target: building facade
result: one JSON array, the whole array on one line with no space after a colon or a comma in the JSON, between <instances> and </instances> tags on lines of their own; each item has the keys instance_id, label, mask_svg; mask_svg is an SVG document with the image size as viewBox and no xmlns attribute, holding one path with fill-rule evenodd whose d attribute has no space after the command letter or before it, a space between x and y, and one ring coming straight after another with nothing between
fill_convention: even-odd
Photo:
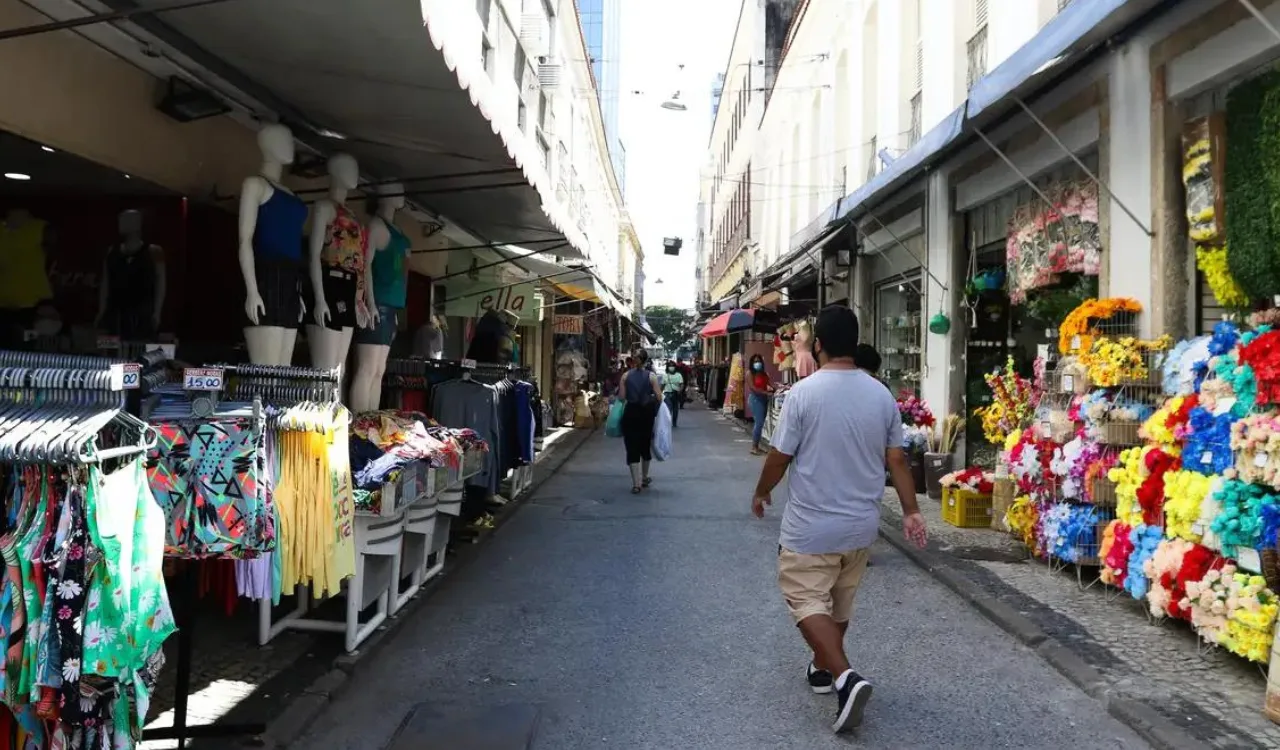
<instances>
[{"instance_id":1,"label":"building facade","mask_svg":"<svg viewBox=\"0 0 1280 750\"><path fill-rule=\"evenodd\" d=\"M620 185L625 190L626 151L621 139L619 127L621 87L623 0L576 0L592 71L600 104L609 154Z\"/></svg>"}]
</instances>

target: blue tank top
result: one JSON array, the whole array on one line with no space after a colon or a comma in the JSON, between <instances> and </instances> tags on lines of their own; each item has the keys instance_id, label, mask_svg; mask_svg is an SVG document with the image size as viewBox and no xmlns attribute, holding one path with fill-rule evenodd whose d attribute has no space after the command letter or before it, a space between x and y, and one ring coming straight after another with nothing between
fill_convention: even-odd
<instances>
[{"instance_id":1,"label":"blue tank top","mask_svg":"<svg viewBox=\"0 0 1280 750\"><path fill-rule=\"evenodd\" d=\"M372 265L372 283L376 305L394 308L404 308L406 303L407 289L407 273L405 267L406 252L410 246L410 241L399 229L389 222L384 222L390 234L390 239L384 248L376 252Z\"/></svg>"},{"instance_id":2,"label":"blue tank top","mask_svg":"<svg viewBox=\"0 0 1280 750\"><path fill-rule=\"evenodd\" d=\"M625 375L626 397L626 403L645 404L652 403L655 399L649 371L641 369L632 369Z\"/></svg>"},{"instance_id":3,"label":"blue tank top","mask_svg":"<svg viewBox=\"0 0 1280 750\"><path fill-rule=\"evenodd\" d=\"M303 231L308 211L307 207L300 198L272 184L273 191L271 197L259 207L252 244L255 256L261 260L288 262L301 262L303 254Z\"/></svg>"}]
</instances>

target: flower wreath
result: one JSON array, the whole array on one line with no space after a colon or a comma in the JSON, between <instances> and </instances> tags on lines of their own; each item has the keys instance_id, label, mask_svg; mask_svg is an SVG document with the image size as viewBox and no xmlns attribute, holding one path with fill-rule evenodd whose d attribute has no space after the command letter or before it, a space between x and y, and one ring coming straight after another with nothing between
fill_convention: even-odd
<instances>
[{"instance_id":1,"label":"flower wreath","mask_svg":"<svg viewBox=\"0 0 1280 750\"><path fill-rule=\"evenodd\" d=\"M1135 300L1127 298L1112 298L1108 299L1087 299L1066 317L1059 328L1059 350L1061 354L1089 351L1092 347L1093 339L1097 332L1095 325L1096 321L1109 319L1122 312L1139 313L1142 309L1141 304Z\"/></svg>"}]
</instances>

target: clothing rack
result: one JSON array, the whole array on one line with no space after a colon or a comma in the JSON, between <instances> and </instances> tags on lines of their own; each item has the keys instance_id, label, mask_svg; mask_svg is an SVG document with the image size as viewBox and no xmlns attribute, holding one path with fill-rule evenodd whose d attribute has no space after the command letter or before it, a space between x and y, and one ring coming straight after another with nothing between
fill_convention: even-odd
<instances>
[{"instance_id":1,"label":"clothing rack","mask_svg":"<svg viewBox=\"0 0 1280 750\"><path fill-rule=\"evenodd\" d=\"M155 446L156 430L123 409L119 364L103 358L7 351L0 351L0 462L47 466L84 466L108 460L142 456ZM161 648L162 635L144 661L116 665L124 675L127 670L146 671ZM106 429L115 427L117 446L101 448L97 440ZM167 597L157 597L151 612L159 628L159 613L168 616ZM89 588L94 574L93 568L81 570L82 592ZM67 558L43 563L61 576ZM71 534L67 515L56 521L60 534ZM63 653L67 661L51 665L65 673L72 660ZM137 495L136 512L145 512L141 495ZM61 505L61 513L72 513L70 504ZM75 667L77 684L85 673ZM40 620L28 618L27 625L37 626ZM20 598L32 593L19 590L14 595ZM59 711L59 719L77 720ZM53 596L53 583L43 596ZM44 628L62 627L46 621ZM128 721L140 724L142 719L129 717ZM136 567L140 561L135 553L132 562ZM40 618L39 609L27 612ZM134 568L135 575L142 579L139 567ZM134 469L141 477L141 467L135 464ZM158 573L159 554L155 558Z\"/></svg>"}]
</instances>

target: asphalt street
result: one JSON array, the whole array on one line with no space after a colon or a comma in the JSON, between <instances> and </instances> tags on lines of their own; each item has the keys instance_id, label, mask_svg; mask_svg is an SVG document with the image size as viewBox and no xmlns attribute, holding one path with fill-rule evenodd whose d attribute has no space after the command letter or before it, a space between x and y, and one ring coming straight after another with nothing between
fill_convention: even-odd
<instances>
[{"instance_id":1,"label":"asphalt street","mask_svg":"<svg viewBox=\"0 0 1280 750\"><path fill-rule=\"evenodd\" d=\"M788 617L775 585L776 538L785 490L780 487L766 520L754 520L748 508L760 461L748 455L749 438L702 407L683 413L672 460L654 465L654 486L643 495L631 496L621 440L594 435L482 549L476 559L448 578L409 623L353 677L353 682L297 747L342 750L382 750L417 705L438 716L488 711L489 722L536 723L529 746L538 750L806 748L948 749L1035 748L1147 748L1145 743L1035 655L1012 639L890 547L877 543L848 638L851 661L876 687L863 727L850 737L830 734L835 698L811 694L803 676L808 653ZM401 746L445 750L441 737L420 736Z\"/></svg>"}]
</instances>

